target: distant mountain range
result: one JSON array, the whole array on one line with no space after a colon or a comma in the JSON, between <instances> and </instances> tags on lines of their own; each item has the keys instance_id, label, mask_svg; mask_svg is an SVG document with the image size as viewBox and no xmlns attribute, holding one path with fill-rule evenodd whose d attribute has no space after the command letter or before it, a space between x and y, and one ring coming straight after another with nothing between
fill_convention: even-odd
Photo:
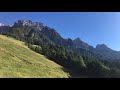
<instances>
[{"instance_id":1,"label":"distant mountain range","mask_svg":"<svg viewBox=\"0 0 120 90\"><path fill-rule=\"evenodd\" d=\"M69 39L71 38L65 39L64 38L60 36L60 34L56 32L56 30L50 27L43 25L43 23L39 22L33 22L30 20L20 20L16 21L13 25L7 25L0 23L0 33L3 34L8 34L13 36L14 37L22 39L20 40L24 40L28 37L30 37L37 41L41 42L42 41L46 42L48 44L52 43L55 44L59 45L69 50L69 51L77 53L84 56L88 56L92 57L93 56L100 59L105 60L120 60L120 51L115 51L109 48L104 44L98 44L95 49L94 47L89 45L83 41L79 38L74 39L76 40Z\"/></svg>"}]
</instances>

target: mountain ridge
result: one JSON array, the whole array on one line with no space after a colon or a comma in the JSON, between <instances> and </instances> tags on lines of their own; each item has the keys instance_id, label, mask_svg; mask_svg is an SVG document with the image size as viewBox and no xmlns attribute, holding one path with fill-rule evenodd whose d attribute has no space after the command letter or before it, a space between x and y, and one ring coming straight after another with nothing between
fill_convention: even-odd
<instances>
[{"instance_id":1,"label":"mountain ridge","mask_svg":"<svg viewBox=\"0 0 120 90\"><path fill-rule=\"evenodd\" d=\"M31 26L32 24L35 24L33 25L34 26L34 25L38 25L38 27L44 26L45 27L52 29L52 28L49 27L47 26L44 26L44 24L40 22L32 22L31 20L17 20L14 24L8 25L2 23L0 23L0 27L2 27L2 26L8 26L8 27L12 27L13 25L14 27L18 25L20 25L20 26ZM79 40L85 43L85 44L88 44L88 45L93 47L92 45L90 45L86 42L86 43L78 37L76 37L76 39L72 39L70 38L70 39L74 41L74 40ZM94 48L96 48L97 45L103 45L103 44L97 44ZM40 29L41 30L42 28L40 28L38 30ZM37 29L37 28L34 28L34 29ZM39 26L40 24L41 26ZM116 50L114 50L115 52ZM106 45L109 48L108 46ZM16 24L18 24L16 25ZM21 25L20 25L21 24ZM37 27L37 26L36 27ZM54 30L54 29L53 29ZM65 38L64 39L65 39ZM104 44L105 45L105 44ZM110 49L111 49L111 48ZM113 49L112 50L113 50Z\"/></svg>"},{"instance_id":2,"label":"mountain ridge","mask_svg":"<svg viewBox=\"0 0 120 90\"><path fill-rule=\"evenodd\" d=\"M24 39L22 38L27 36L25 35L29 35L30 30L29 29L34 29L35 31L33 35L36 35L35 34L35 32L41 33L41 35L47 37L46 40L49 42L50 41L58 45L65 47L65 48L70 50L70 51L78 53L82 55L87 55L87 56L91 55L98 54L102 55L104 57L109 57L106 59L112 59L110 58L112 57L111 54L111 53L108 53L110 55L108 55L105 53L107 49L107 52L111 52L112 52L112 53L114 57L114 58L111 58L113 59L120 59L120 51L116 51L111 49L104 44L100 44L96 45L95 49L93 46L86 43L79 38L77 38L73 40L69 38L70 39L64 39L60 34L56 32L56 30L47 26L43 25L43 23L39 22L33 22L30 20L19 20L17 21L11 26L9 25L10 26L6 25L8 26L4 25L6 26L0 26L0 33L3 34L5 33L5 35L8 31L11 35L14 31L14 35L15 34L19 33L18 34L21 39ZM15 31L12 29L19 29L17 28L21 28L21 30L22 30L23 27L23 31L22 31L18 30L19 31ZM33 37L35 37L35 39L38 38L39 35ZM25 32L25 28L26 29L29 28L27 32L26 30ZM18 36L14 36L17 37L18 37ZM83 51L82 53L80 52ZM20 34L21 31L21 35ZM103 58L105 59L107 58ZM115 54L114 53L115 51Z\"/></svg>"}]
</instances>

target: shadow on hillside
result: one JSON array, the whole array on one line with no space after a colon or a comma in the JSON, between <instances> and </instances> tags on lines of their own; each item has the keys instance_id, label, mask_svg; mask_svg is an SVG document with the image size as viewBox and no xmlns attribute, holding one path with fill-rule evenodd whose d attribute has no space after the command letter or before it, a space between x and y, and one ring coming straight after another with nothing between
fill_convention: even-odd
<instances>
[{"instance_id":1,"label":"shadow on hillside","mask_svg":"<svg viewBox=\"0 0 120 90\"><path fill-rule=\"evenodd\" d=\"M68 77L71 78L88 78L88 76L85 76L87 75L80 73L82 74L74 72L71 70L64 68L61 69L64 71L64 72L69 74Z\"/></svg>"}]
</instances>

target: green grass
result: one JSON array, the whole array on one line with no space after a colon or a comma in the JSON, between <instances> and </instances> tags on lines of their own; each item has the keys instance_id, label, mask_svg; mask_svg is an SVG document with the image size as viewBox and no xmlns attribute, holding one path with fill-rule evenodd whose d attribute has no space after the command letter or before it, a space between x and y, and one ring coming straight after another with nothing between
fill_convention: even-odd
<instances>
[{"instance_id":1,"label":"green grass","mask_svg":"<svg viewBox=\"0 0 120 90\"><path fill-rule=\"evenodd\" d=\"M42 55L37 53L36 53L28 48L25 44L26 43L13 39L15 38L8 37L1 35L0 36L0 78L68 78L69 74L63 71L63 67L59 65L54 62L49 60Z\"/></svg>"}]
</instances>

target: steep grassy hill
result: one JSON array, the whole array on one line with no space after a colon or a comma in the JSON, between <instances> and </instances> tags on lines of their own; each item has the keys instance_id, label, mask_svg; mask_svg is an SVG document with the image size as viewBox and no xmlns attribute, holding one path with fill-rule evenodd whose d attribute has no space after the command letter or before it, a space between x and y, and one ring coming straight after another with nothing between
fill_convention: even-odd
<instances>
[{"instance_id":1,"label":"steep grassy hill","mask_svg":"<svg viewBox=\"0 0 120 90\"><path fill-rule=\"evenodd\" d=\"M68 77L68 73L64 72L63 67L45 58L44 56L37 53L36 53L25 46L24 42L19 41L14 39L15 38L8 37L1 35L0 36L0 78L66 78Z\"/></svg>"}]
</instances>

